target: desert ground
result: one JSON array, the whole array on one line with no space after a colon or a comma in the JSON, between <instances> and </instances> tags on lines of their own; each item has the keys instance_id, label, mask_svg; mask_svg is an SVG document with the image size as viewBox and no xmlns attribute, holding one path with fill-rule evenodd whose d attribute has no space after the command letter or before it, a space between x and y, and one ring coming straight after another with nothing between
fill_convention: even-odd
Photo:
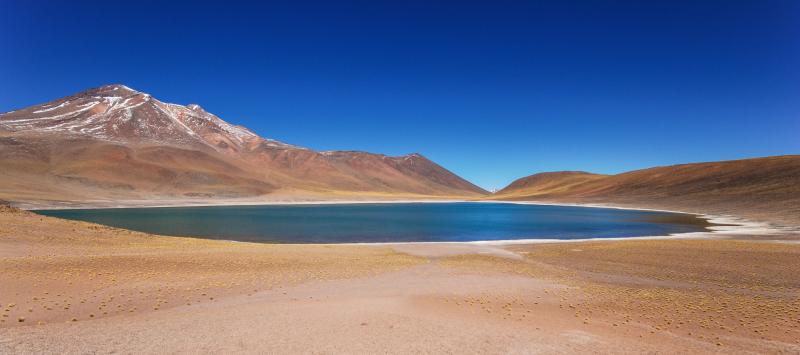
<instances>
[{"instance_id":1,"label":"desert ground","mask_svg":"<svg viewBox=\"0 0 800 355\"><path fill-rule=\"evenodd\" d=\"M256 244L149 235L87 223L55 219L5 206L0 213L0 353L76 354L81 353L697 353L800 353L800 246L794 233L760 236L721 233L697 239L632 240L497 246L469 244L342 245L290 245Z\"/></svg>"}]
</instances>

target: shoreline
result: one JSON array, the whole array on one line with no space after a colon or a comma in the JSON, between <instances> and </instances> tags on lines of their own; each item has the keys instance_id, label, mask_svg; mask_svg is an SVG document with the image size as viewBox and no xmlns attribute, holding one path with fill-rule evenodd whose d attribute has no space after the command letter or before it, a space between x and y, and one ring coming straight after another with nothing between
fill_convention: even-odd
<instances>
[{"instance_id":1,"label":"shoreline","mask_svg":"<svg viewBox=\"0 0 800 355\"><path fill-rule=\"evenodd\" d=\"M711 225L706 228L712 231L698 232L674 233L666 235L623 237L606 237L571 239L556 239L552 238L542 239L523 239L487 240L452 242L391 242L369 243L335 243L345 245L372 245L376 246L383 245L389 246L396 245L467 245L490 246L503 246L560 243L580 243L585 242L655 240L704 239L736 235L748 235L757 237L797 232L793 230L784 231L773 227L765 227L763 223L722 216L696 214L692 213L683 213L684 214L695 215L708 221ZM672 211L657 211L660 212L681 213ZM315 245L331 245L331 243ZM642 209L630 209L634 210L644 210Z\"/></svg>"},{"instance_id":2,"label":"shoreline","mask_svg":"<svg viewBox=\"0 0 800 355\"><path fill-rule=\"evenodd\" d=\"M31 211L48 210L64 210L79 209L83 210L102 209L151 208L231 207L262 206L303 206L389 204L417 203L489 203L527 205L591 208L669 213L691 215L706 221L710 225L705 227L708 231L696 232L674 233L663 235L624 237L605 237L570 239L549 238L460 241L379 242L327 243L276 243L248 242L224 239L214 239L228 242L285 245L333 245L396 246L419 245L448 245L497 246L560 243L572 243L606 241L682 239L710 239L733 235L747 235L759 237L789 233L796 233L800 230L794 228L777 226L764 222L753 221L734 216L705 214L673 210L620 206L601 204L560 203L533 201L479 200L454 200L326 200L304 201L265 201L258 203L254 201L220 201L216 203L151 205L145 206L118 205L110 207L100 207L96 206L84 207L34 208L25 210ZM211 239L194 236L188 238ZM163 235L169 237L176 237L169 235Z\"/></svg>"},{"instance_id":3,"label":"shoreline","mask_svg":"<svg viewBox=\"0 0 800 355\"><path fill-rule=\"evenodd\" d=\"M121 204L106 206L91 205L79 206L59 206L37 207L32 208L18 207L28 211L49 210L81 210L104 209L154 208L177 208L200 207L225 207L268 206L314 205L363 204L382 204L405 203L448 203L471 202L478 202L480 201L462 200L455 199L449 200L417 200L412 199L408 200L324 200L302 201L238 201L222 200L218 202L183 203L169 204L153 204L131 205Z\"/></svg>"}]
</instances>

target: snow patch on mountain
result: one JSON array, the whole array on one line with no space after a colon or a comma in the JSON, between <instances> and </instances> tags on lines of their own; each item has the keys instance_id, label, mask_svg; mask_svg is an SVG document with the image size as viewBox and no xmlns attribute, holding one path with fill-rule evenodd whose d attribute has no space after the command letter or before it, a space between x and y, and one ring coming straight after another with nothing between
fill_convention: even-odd
<instances>
[{"instance_id":1,"label":"snow patch on mountain","mask_svg":"<svg viewBox=\"0 0 800 355\"><path fill-rule=\"evenodd\" d=\"M145 93L138 92L124 85L116 84L92 89L62 99L14 112L0 114L0 128L13 131L59 133L66 135L74 135L118 142L146 142L173 145L205 145L217 150L234 150L251 149L251 142L261 142L261 147L305 149L270 139L264 139L245 127L233 125L206 111L200 105L190 104L186 106L162 102Z\"/></svg>"},{"instance_id":2,"label":"snow patch on mountain","mask_svg":"<svg viewBox=\"0 0 800 355\"><path fill-rule=\"evenodd\" d=\"M62 107L68 104L69 102L69 100L68 100L56 106L42 108L42 109L35 111L32 112L34 113L40 113L52 111Z\"/></svg>"}]
</instances>

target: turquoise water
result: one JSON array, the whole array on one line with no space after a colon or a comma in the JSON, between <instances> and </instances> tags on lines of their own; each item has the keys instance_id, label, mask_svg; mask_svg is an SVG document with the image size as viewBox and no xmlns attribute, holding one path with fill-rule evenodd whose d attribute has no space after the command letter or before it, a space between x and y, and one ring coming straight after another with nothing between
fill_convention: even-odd
<instances>
[{"instance_id":1,"label":"turquoise water","mask_svg":"<svg viewBox=\"0 0 800 355\"><path fill-rule=\"evenodd\" d=\"M674 233L705 231L703 221L693 216L669 213L597 208L490 203L420 203L240 206L101 209L43 210L36 213L70 219L88 221L116 227L158 234L244 241L290 243L399 242L510 240L515 239L575 239L666 235Z\"/></svg>"}]
</instances>

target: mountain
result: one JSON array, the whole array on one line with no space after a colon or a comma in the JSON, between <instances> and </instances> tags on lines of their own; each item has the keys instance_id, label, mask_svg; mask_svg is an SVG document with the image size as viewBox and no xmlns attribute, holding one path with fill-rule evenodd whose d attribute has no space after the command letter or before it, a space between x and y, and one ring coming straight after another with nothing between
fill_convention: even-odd
<instances>
[{"instance_id":1,"label":"mountain","mask_svg":"<svg viewBox=\"0 0 800 355\"><path fill-rule=\"evenodd\" d=\"M731 214L783 224L800 225L800 155L779 156L729 161L699 163L649 168L613 175L599 175L580 172L562 172L537 174L518 179L491 197L491 199L578 203L604 203L618 205L680 210L689 212Z\"/></svg>"},{"instance_id":2,"label":"mountain","mask_svg":"<svg viewBox=\"0 0 800 355\"><path fill-rule=\"evenodd\" d=\"M408 197L477 197L487 192L418 154L395 157L356 151L332 151L320 152L261 137L244 127L231 124L193 104L185 106L163 102L123 85L107 85L53 101L0 115L0 199L25 202L171 198L304 197L310 199L361 197L389 198Z\"/></svg>"}]
</instances>

